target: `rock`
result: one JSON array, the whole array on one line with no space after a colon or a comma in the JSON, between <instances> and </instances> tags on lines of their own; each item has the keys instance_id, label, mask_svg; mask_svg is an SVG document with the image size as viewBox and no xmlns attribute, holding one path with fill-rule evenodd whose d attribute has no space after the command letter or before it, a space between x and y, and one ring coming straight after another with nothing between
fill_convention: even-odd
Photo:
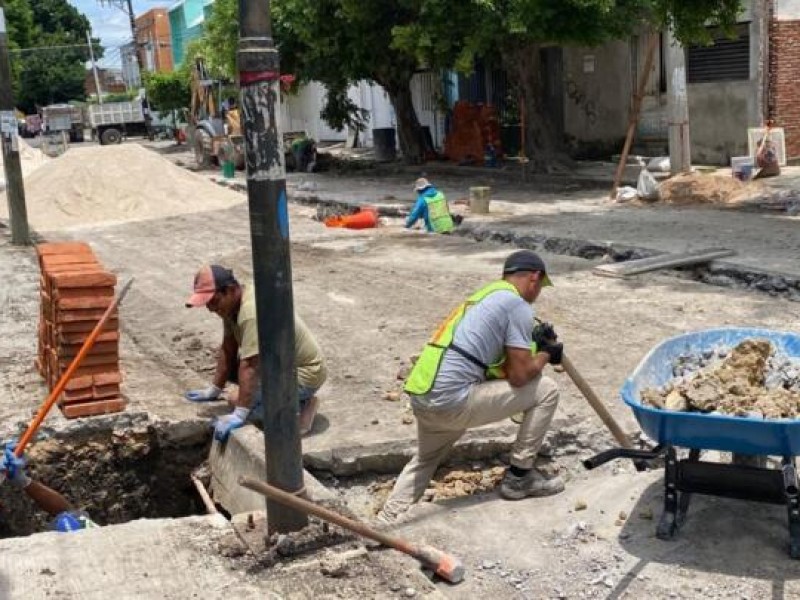
<instances>
[{"instance_id":1,"label":"rock","mask_svg":"<svg viewBox=\"0 0 800 600\"><path fill-rule=\"evenodd\" d=\"M340 578L349 575L349 567L345 558L341 556L337 553L332 551L326 551L323 555L320 561L320 570L323 575L334 578Z\"/></svg>"},{"instance_id":2,"label":"rock","mask_svg":"<svg viewBox=\"0 0 800 600\"><path fill-rule=\"evenodd\" d=\"M587 502L585 500L579 499L575 502L574 510L577 511L586 510L588 506Z\"/></svg>"},{"instance_id":3,"label":"rock","mask_svg":"<svg viewBox=\"0 0 800 600\"><path fill-rule=\"evenodd\" d=\"M618 517L618 519L623 521L627 520L627 513L624 511L620 511Z\"/></svg>"},{"instance_id":4,"label":"rock","mask_svg":"<svg viewBox=\"0 0 800 600\"><path fill-rule=\"evenodd\" d=\"M411 416L406 415L408 416L403 416L401 420L403 424L407 424L407 425L415 423L414 422L414 418Z\"/></svg>"},{"instance_id":5,"label":"rock","mask_svg":"<svg viewBox=\"0 0 800 600\"><path fill-rule=\"evenodd\" d=\"M377 425L379 424L379 420L377 419L373 419L371 422L372 425Z\"/></svg>"},{"instance_id":6,"label":"rock","mask_svg":"<svg viewBox=\"0 0 800 600\"><path fill-rule=\"evenodd\" d=\"M413 588L409 587L405 589L403 593L404 597L408 598L412 598L416 596L416 590Z\"/></svg>"},{"instance_id":7,"label":"rock","mask_svg":"<svg viewBox=\"0 0 800 600\"><path fill-rule=\"evenodd\" d=\"M402 587L399 583L395 582L390 582L389 587L390 591L395 592L399 592L402 588Z\"/></svg>"},{"instance_id":8,"label":"rock","mask_svg":"<svg viewBox=\"0 0 800 600\"><path fill-rule=\"evenodd\" d=\"M639 512L639 518L646 520L652 520L654 515L653 516L653 512L651 508L648 507Z\"/></svg>"},{"instance_id":9,"label":"rock","mask_svg":"<svg viewBox=\"0 0 800 600\"><path fill-rule=\"evenodd\" d=\"M391 391L387 392L383 395L383 399L390 402L395 402L400 400L401 396L400 392Z\"/></svg>"}]
</instances>

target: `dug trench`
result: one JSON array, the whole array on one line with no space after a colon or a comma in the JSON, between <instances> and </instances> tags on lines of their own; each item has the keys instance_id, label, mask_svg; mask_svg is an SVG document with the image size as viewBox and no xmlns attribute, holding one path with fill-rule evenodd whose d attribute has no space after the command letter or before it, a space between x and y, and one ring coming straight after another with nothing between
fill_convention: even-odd
<instances>
[{"instance_id":1,"label":"dug trench","mask_svg":"<svg viewBox=\"0 0 800 600\"><path fill-rule=\"evenodd\" d=\"M26 452L29 476L62 493L76 509L85 510L93 521L100 525L118 524L141 518L180 517L205 513L205 509L191 478L191 473L207 459L211 441L205 421L194 421L153 423L143 414L127 414L123 417L103 417L92 419L60 432L51 432L31 445ZM0 488L0 502L3 508L3 518L0 522L0 537L24 536L47 530L52 519L36 507L27 496L6 485Z\"/></svg>"}]
</instances>

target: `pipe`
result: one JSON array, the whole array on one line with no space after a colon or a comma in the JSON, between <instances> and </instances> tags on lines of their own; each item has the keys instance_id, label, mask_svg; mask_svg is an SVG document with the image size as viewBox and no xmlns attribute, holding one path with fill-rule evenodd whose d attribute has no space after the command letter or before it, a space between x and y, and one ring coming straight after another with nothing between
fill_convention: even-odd
<instances>
[{"instance_id":1,"label":"pipe","mask_svg":"<svg viewBox=\"0 0 800 600\"><path fill-rule=\"evenodd\" d=\"M641 450L625 448L613 448L602 452L592 457L582 461L583 466L588 470L596 468L612 460L620 458L631 458L638 471L644 471L647 467L646 461L655 459L661 456L664 452L663 446L659 445L650 450Z\"/></svg>"},{"instance_id":2,"label":"pipe","mask_svg":"<svg viewBox=\"0 0 800 600\"><path fill-rule=\"evenodd\" d=\"M212 515L218 513L216 506L209 494L206 488L200 479L193 474L192 473L191 478L206 508L207 513Z\"/></svg>"}]
</instances>

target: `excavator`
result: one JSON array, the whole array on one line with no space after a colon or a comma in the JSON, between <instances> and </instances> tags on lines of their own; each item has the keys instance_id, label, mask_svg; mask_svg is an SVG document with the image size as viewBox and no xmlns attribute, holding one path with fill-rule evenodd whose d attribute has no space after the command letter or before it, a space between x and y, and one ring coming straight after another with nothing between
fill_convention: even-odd
<instances>
[{"instance_id":1,"label":"excavator","mask_svg":"<svg viewBox=\"0 0 800 600\"><path fill-rule=\"evenodd\" d=\"M193 147L197 167L203 169L222 164L227 160L232 160L237 169L244 169L244 144L238 107L230 107L222 112L214 93L219 90L219 82L211 79L206 69L203 59L198 57L192 70L190 86L191 92L191 103L188 117L189 137Z\"/></svg>"}]
</instances>

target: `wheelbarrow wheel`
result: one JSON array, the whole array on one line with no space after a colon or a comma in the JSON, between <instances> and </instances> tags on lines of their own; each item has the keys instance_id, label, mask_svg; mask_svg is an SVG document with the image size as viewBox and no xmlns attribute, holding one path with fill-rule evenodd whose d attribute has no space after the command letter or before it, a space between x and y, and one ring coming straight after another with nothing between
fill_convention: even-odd
<instances>
[{"instance_id":1,"label":"wheelbarrow wheel","mask_svg":"<svg viewBox=\"0 0 800 600\"><path fill-rule=\"evenodd\" d=\"M656 533L656 538L663 540L669 540L673 539L677 531L676 515L668 512L664 512L661 517L657 526Z\"/></svg>"}]
</instances>

